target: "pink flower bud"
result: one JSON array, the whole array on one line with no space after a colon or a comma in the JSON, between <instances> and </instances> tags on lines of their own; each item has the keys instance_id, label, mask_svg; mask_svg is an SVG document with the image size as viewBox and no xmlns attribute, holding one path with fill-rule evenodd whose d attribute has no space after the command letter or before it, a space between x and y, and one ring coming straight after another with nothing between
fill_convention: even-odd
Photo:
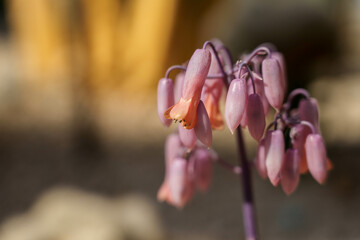
<instances>
[{"instance_id":1,"label":"pink flower bud","mask_svg":"<svg viewBox=\"0 0 360 240\"><path fill-rule=\"evenodd\" d=\"M246 111L246 115L248 128L251 136L259 142L263 134L265 127L265 118L264 111L261 100L260 96L257 94L253 94L249 95L248 100Z\"/></svg>"},{"instance_id":2,"label":"pink flower bud","mask_svg":"<svg viewBox=\"0 0 360 240\"><path fill-rule=\"evenodd\" d=\"M212 168L211 154L209 150L204 148L200 148L195 151L191 157L192 158L194 158L194 162L195 162L194 168L195 182L196 186L199 190L204 192L207 191L211 182L213 169Z\"/></svg>"},{"instance_id":3,"label":"pink flower bud","mask_svg":"<svg viewBox=\"0 0 360 240\"><path fill-rule=\"evenodd\" d=\"M300 157L297 149L287 149L283 166L281 172L281 183L283 191L288 195L295 191L299 182L299 180L300 172L299 174Z\"/></svg>"},{"instance_id":4,"label":"pink flower bud","mask_svg":"<svg viewBox=\"0 0 360 240\"><path fill-rule=\"evenodd\" d=\"M165 118L170 119L178 120L186 129L191 129L195 127L197 119L197 108L200 100L202 89L208 73L211 61L211 55L209 50L203 49L197 49L193 55L190 60L185 74L184 85L182 95L178 103L171 107L167 109L164 114Z\"/></svg>"},{"instance_id":5,"label":"pink flower bud","mask_svg":"<svg viewBox=\"0 0 360 240\"><path fill-rule=\"evenodd\" d=\"M187 162L185 159L179 158L175 158L172 163L170 168L169 181L168 180L172 202L170 203L179 208L183 207L188 199L187 200L188 195L187 197L188 188L191 187L188 183Z\"/></svg>"},{"instance_id":6,"label":"pink flower bud","mask_svg":"<svg viewBox=\"0 0 360 240\"><path fill-rule=\"evenodd\" d=\"M285 92L284 86L283 85L282 74L281 69L279 64L275 58L268 58L263 61L262 66L262 71L263 75L264 85L265 94L270 105L274 107L279 112L281 108L283 103Z\"/></svg>"},{"instance_id":7,"label":"pink flower bud","mask_svg":"<svg viewBox=\"0 0 360 240\"><path fill-rule=\"evenodd\" d=\"M210 147L212 143L212 131L210 121L205 107L202 101L200 101L198 105L197 112L197 123L194 129L197 137L200 141L208 147Z\"/></svg>"},{"instance_id":8,"label":"pink flower bud","mask_svg":"<svg viewBox=\"0 0 360 240\"><path fill-rule=\"evenodd\" d=\"M180 100L182 93L184 84L185 72L181 72L176 75L175 80L174 92L175 102L178 102Z\"/></svg>"},{"instance_id":9,"label":"pink flower bud","mask_svg":"<svg viewBox=\"0 0 360 240\"><path fill-rule=\"evenodd\" d=\"M299 111L300 119L306 121L307 121L313 124L317 132L319 133L319 121L318 104L316 99L315 98L312 98L308 99L302 99L299 104Z\"/></svg>"},{"instance_id":10,"label":"pink flower bud","mask_svg":"<svg viewBox=\"0 0 360 240\"><path fill-rule=\"evenodd\" d=\"M165 111L174 104L174 94L173 83L171 79L163 78L159 81L158 85L157 94L157 108L159 117L163 125L167 127L171 125L171 121L170 119L166 119L164 115Z\"/></svg>"},{"instance_id":11,"label":"pink flower bud","mask_svg":"<svg viewBox=\"0 0 360 240\"><path fill-rule=\"evenodd\" d=\"M309 134L306 140L305 144L305 148L308 167L310 172L316 181L317 181L321 184L325 182L327 175L327 158L326 153L325 144L320 134Z\"/></svg>"},{"instance_id":12,"label":"pink flower bud","mask_svg":"<svg viewBox=\"0 0 360 240\"><path fill-rule=\"evenodd\" d=\"M247 97L248 99L246 80L242 78L238 79L234 79L231 83L229 87L225 104L225 119L230 130L233 134L234 131L239 125L244 114L246 105L247 105Z\"/></svg>"},{"instance_id":13,"label":"pink flower bud","mask_svg":"<svg viewBox=\"0 0 360 240\"><path fill-rule=\"evenodd\" d=\"M178 125L179 136L181 141L184 146L190 149L192 149L195 145L197 138L194 129L186 129L184 128L180 125Z\"/></svg>"},{"instance_id":14,"label":"pink flower bud","mask_svg":"<svg viewBox=\"0 0 360 240\"><path fill-rule=\"evenodd\" d=\"M267 136L269 136L266 143L266 165L268 176L271 182L274 186L278 185L280 179L279 175L284 161L284 155L285 147L284 138L283 134L281 130L274 130Z\"/></svg>"},{"instance_id":15,"label":"pink flower bud","mask_svg":"<svg viewBox=\"0 0 360 240\"><path fill-rule=\"evenodd\" d=\"M168 178L170 174L170 165L171 167L173 161L176 157L181 155L183 150L184 150L181 142L180 141L179 135L175 134L172 134L167 137L165 144L165 177L163 182L159 190L158 189L157 197L158 201L166 201L171 204L172 200L172 199L168 182Z\"/></svg>"},{"instance_id":16,"label":"pink flower bud","mask_svg":"<svg viewBox=\"0 0 360 240\"><path fill-rule=\"evenodd\" d=\"M165 163L167 170L171 163L177 156L181 156L182 155L182 151L184 150L178 134L172 134L168 136L165 143Z\"/></svg>"},{"instance_id":17,"label":"pink flower bud","mask_svg":"<svg viewBox=\"0 0 360 240\"><path fill-rule=\"evenodd\" d=\"M264 83L257 74L253 74L254 76L254 81L256 93L260 96L263 106L264 110L265 117L268 114L269 110L269 104L267 99L265 95L264 88ZM249 95L254 93L251 79L249 79L247 83L248 85L248 93Z\"/></svg>"},{"instance_id":18,"label":"pink flower bud","mask_svg":"<svg viewBox=\"0 0 360 240\"><path fill-rule=\"evenodd\" d=\"M255 160L255 165L260 176L264 179L268 178L267 177L266 160L265 140L266 139L262 139L259 143Z\"/></svg>"},{"instance_id":19,"label":"pink flower bud","mask_svg":"<svg viewBox=\"0 0 360 240\"><path fill-rule=\"evenodd\" d=\"M271 57L276 59L278 62L280 66L282 75L282 85L284 89L285 93L287 90L287 81L286 70L286 66L285 59L282 53L278 52L272 52L271 55Z\"/></svg>"}]
</instances>

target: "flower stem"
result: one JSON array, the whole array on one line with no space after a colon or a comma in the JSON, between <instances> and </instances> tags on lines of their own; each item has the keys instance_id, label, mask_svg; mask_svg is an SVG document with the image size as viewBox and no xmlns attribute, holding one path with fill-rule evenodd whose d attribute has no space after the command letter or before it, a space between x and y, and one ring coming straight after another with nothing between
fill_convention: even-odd
<instances>
[{"instance_id":1,"label":"flower stem","mask_svg":"<svg viewBox=\"0 0 360 240\"><path fill-rule=\"evenodd\" d=\"M236 130L237 144L239 155L238 161L241 166L242 170L242 174L239 175L242 184L243 200L243 214L244 228L246 240L257 240L256 228L256 224L255 209L253 199L250 164L247 158L241 127L239 126Z\"/></svg>"}]
</instances>

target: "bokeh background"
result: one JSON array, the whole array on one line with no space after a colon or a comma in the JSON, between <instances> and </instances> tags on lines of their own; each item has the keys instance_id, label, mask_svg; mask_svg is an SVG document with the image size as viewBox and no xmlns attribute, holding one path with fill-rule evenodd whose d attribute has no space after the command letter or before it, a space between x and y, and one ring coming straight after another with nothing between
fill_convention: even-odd
<instances>
[{"instance_id":1,"label":"bokeh background","mask_svg":"<svg viewBox=\"0 0 360 240\"><path fill-rule=\"evenodd\" d=\"M296 192L288 198L281 190L264 181L254 172L253 176L259 228L262 239L360 239L360 176L360 0L263 1L259 0L182 0L0 0L0 240L85 240L242 239L241 194L239 180L220 167L216 167L212 186L207 194L199 194L181 211L156 201L156 192L163 179L163 141L174 128L164 129L156 117L156 84L169 66L185 62L196 48L200 48L205 40L217 37L226 44L235 58L264 42L273 42L286 57L290 89L305 86L319 101L322 132L327 143L329 157L335 165L326 184L320 187L309 175L303 176ZM236 153L233 136L226 130L214 134L214 149L223 157L235 163ZM250 158L254 156L255 142L247 136Z\"/></svg>"}]
</instances>

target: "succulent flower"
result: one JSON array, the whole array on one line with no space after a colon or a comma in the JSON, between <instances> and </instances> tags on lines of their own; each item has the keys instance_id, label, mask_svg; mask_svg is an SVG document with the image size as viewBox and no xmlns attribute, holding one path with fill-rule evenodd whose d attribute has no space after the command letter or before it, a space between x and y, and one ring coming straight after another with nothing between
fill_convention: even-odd
<instances>
[{"instance_id":1,"label":"succulent flower","mask_svg":"<svg viewBox=\"0 0 360 240\"><path fill-rule=\"evenodd\" d=\"M164 114L165 118L169 119L173 119L180 122L185 129L191 129L195 127L197 119L197 108L200 100L202 89L209 71L211 60L211 55L209 51L205 49L197 49L191 58L188 65L185 75L184 80L184 84L181 98L176 104L167 109Z\"/></svg>"}]
</instances>

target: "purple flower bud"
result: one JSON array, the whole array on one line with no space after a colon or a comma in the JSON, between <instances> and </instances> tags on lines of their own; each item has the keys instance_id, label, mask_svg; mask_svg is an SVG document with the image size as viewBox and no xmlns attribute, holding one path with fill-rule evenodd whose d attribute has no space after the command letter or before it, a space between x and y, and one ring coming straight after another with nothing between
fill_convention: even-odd
<instances>
[{"instance_id":1,"label":"purple flower bud","mask_svg":"<svg viewBox=\"0 0 360 240\"><path fill-rule=\"evenodd\" d=\"M283 191L288 195L295 191L299 182L299 180L300 172L299 174L300 157L297 149L287 149L283 166L281 172L281 183Z\"/></svg>"},{"instance_id":2,"label":"purple flower bud","mask_svg":"<svg viewBox=\"0 0 360 240\"><path fill-rule=\"evenodd\" d=\"M198 148L193 154L190 158L194 158L195 165L194 166L195 183L197 188L201 191L207 191L211 182L212 176L212 167L211 154L209 150L204 148Z\"/></svg>"},{"instance_id":3,"label":"purple flower bud","mask_svg":"<svg viewBox=\"0 0 360 240\"><path fill-rule=\"evenodd\" d=\"M175 102L178 102L180 99L182 94L184 82L185 72L181 72L176 75L175 80L174 92Z\"/></svg>"},{"instance_id":4,"label":"purple flower bud","mask_svg":"<svg viewBox=\"0 0 360 240\"><path fill-rule=\"evenodd\" d=\"M157 193L157 199L160 201L166 201L170 203L172 202L172 200L169 187L168 180L170 173L170 169L173 161L176 157L181 155L182 151L184 150L182 145L180 141L179 135L175 134L172 134L167 137L165 144L165 177L163 182Z\"/></svg>"},{"instance_id":5,"label":"purple flower bud","mask_svg":"<svg viewBox=\"0 0 360 240\"><path fill-rule=\"evenodd\" d=\"M309 169L310 173L311 173L315 180L321 184L325 182L327 175L328 166L327 165L327 160L325 144L320 134L309 134L307 137L305 144L305 147L307 162Z\"/></svg>"},{"instance_id":6,"label":"purple flower bud","mask_svg":"<svg viewBox=\"0 0 360 240\"><path fill-rule=\"evenodd\" d=\"M250 133L252 137L258 141L260 141L261 138L263 134L265 127L265 118L264 111L261 100L260 96L257 94L253 94L249 95L248 100L246 111L246 115L248 128Z\"/></svg>"},{"instance_id":7,"label":"purple flower bud","mask_svg":"<svg viewBox=\"0 0 360 240\"><path fill-rule=\"evenodd\" d=\"M317 132L319 133L319 121L318 104L316 99L315 98L312 98L308 99L302 99L299 104L299 111L300 119L306 121L307 121L313 124Z\"/></svg>"},{"instance_id":8,"label":"purple flower bud","mask_svg":"<svg viewBox=\"0 0 360 240\"><path fill-rule=\"evenodd\" d=\"M281 130L274 130L267 136L266 149L266 165L268 176L271 182L274 186L277 186L280 180L279 176L284 160L284 153L285 149L284 138L283 134Z\"/></svg>"},{"instance_id":9,"label":"purple flower bud","mask_svg":"<svg viewBox=\"0 0 360 240\"><path fill-rule=\"evenodd\" d=\"M171 122L172 122L171 119L166 119L164 115L165 111L174 104L174 94L173 83L171 79L161 78L158 84L157 95L157 108L159 117L163 125L167 127L170 126Z\"/></svg>"},{"instance_id":10,"label":"purple flower bud","mask_svg":"<svg viewBox=\"0 0 360 240\"><path fill-rule=\"evenodd\" d=\"M169 179L168 184L169 184L171 199L171 204L179 208L183 207L188 199L187 198L187 193L188 189L190 186L188 183L187 162L185 159L179 158L175 158L170 168Z\"/></svg>"},{"instance_id":11,"label":"purple flower bud","mask_svg":"<svg viewBox=\"0 0 360 240\"><path fill-rule=\"evenodd\" d=\"M260 97L263 105L265 117L268 114L269 110L269 104L267 99L265 95L264 88L264 83L257 74L253 74L254 76L254 81L256 92ZM249 95L253 93L254 93L251 79L250 78L247 84L248 84L248 93Z\"/></svg>"},{"instance_id":12,"label":"purple flower bud","mask_svg":"<svg viewBox=\"0 0 360 240\"><path fill-rule=\"evenodd\" d=\"M192 149L195 145L197 138L194 129L186 129L184 128L180 125L178 125L179 136L181 141L184 146L190 149Z\"/></svg>"},{"instance_id":13,"label":"purple flower bud","mask_svg":"<svg viewBox=\"0 0 360 240\"><path fill-rule=\"evenodd\" d=\"M178 134L172 134L168 136L165 143L165 161L166 167L170 166L172 161L178 156L181 156L181 151L184 150Z\"/></svg>"},{"instance_id":14,"label":"purple flower bud","mask_svg":"<svg viewBox=\"0 0 360 240\"><path fill-rule=\"evenodd\" d=\"M266 139L262 139L259 143L255 160L255 165L260 176L264 179L268 178L267 177L266 160L265 140Z\"/></svg>"},{"instance_id":15,"label":"purple flower bud","mask_svg":"<svg viewBox=\"0 0 360 240\"><path fill-rule=\"evenodd\" d=\"M247 89L246 80L242 78L240 79L234 79L231 83L229 87L225 104L225 119L230 130L233 134L234 131L239 125L244 114L246 105L247 105Z\"/></svg>"},{"instance_id":16,"label":"purple flower bud","mask_svg":"<svg viewBox=\"0 0 360 240\"><path fill-rule=\"evenodd\" d=\"M212 131L210 121L205 107L202 101L200 101L198 105L197 112L197 123L194 129L197 137L200 141L208 147L210 147L212 143Z\"/></svg>"},{"instance_id":17,"label":"purple flower bud","mask_svg":"<svg viewBox=\"0 0 360 240\"><path fill-rule=\"evenodd\" d=\"M285 93L287 89L287 83L286 70L286 66L285 59L282 53L278 52L272 52L271 55L271 57L276 59L278 62L280 66L282 75L282 85L284 89Z\"/></svg>"},{"instance_id":18,"label":"purple flower bud","mask_svg":"<svg viewBox=\"0 0 360 240\"><path fill-rule=\"evenodd\" d=\"M285 92L284 86L283 85L282 74L281 69L279 64L275 58L268 58L263 61L262 65L262 69L264 84L265 94L270 105L274 107L279 112L281 108L283 103Z\"/></svg>"}]
</instances>

